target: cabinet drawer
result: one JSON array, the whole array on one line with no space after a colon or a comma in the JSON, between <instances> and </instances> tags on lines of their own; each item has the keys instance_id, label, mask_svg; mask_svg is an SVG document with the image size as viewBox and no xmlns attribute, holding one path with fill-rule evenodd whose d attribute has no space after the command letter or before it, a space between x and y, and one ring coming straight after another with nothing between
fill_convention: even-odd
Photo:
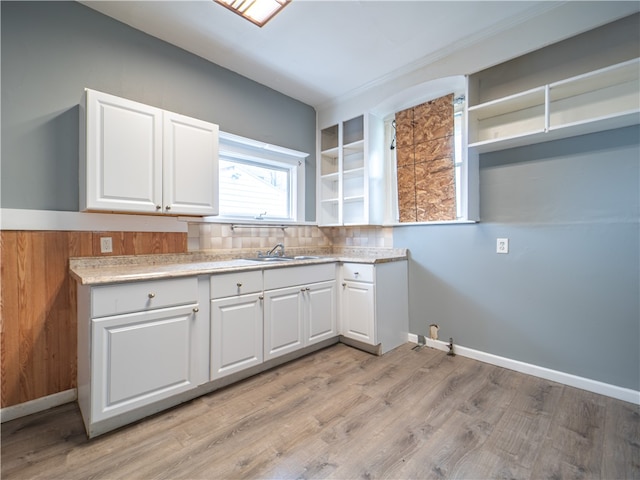
<instances>
[{"instance_id":1,"label":"cabinet drawer","mask_svg":"<svg viewBox=\"0 0 640 480\"><path fill-rule=\"evenodd\" d=\"M265 290L269 290L333 280L336 278L336 263L327 263L305 266L268 269L264 271L264 282Z\"/></svg>"},{"instance_id":2,"label":"cabinet drawer","mask_svg":"<svg viewBox=\"0 0 640 480\"><path fill-rule=\"evenodd\" d=\"M231 273L212 275L210 285L212 299L222 298L244 294L261 292L263 288L262 270L256 271Z\"/></svg>"},{"instance_id":3,"label":"cabinet drawer","mask_svg":"<svg viewBox=\"0 0 640 480\"><path fill-rule=\"evenodd\" d=\"M101 317L111 315L156 309L165 307L197 303L198 296L197 277L186 277L188 278L171 279L92 287L92 317Z\"/></svg>"},{"instance_id":4,"label":"cabinet drawer","mask_svg":"<svg viewBox=\"0 0 640 480\"><path fill-rule=\"evenodd\" d=\"M350 263L344 263L342 266L342 272L343 280L350 280L374 283L374 273L375 269L374 265L370 264Z\"/></svg>"}]
</instances>

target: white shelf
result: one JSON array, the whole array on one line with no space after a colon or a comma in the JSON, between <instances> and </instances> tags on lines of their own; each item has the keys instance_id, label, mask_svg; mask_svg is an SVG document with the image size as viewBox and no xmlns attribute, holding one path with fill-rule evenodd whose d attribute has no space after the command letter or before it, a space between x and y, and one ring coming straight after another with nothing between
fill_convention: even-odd
<instances>
[{"instance_id":1,"label":"white shelf","mask_svg":"<svg viewBox=\"0 0 640 480\"><path fill-rule=\"evenodd\" d=\"M512 95L468 108L469 117L469 148L481 153L531 144L632 125L640 123L640 58L625 62Z\"/></svg>"},{"instance_id":2,"label":"white shelf","mask_svg":"<svg viewBox=\"0 0 640 480\"><path fill-rule=\"evenodd\" d=\"M352 224L378 224L382 222L383 209L371 204L369 196L370 182L368 173L372 162L382 162L383 154L379 151L384 147L383 121L367 113L320 130L320 159L318 167L318 224L322 226ZM376 164L377 169L382 167Z\"/></svg>"},{"instance_id":3,"label":"white shelf","mask_svg":"<svg viewBox=\"0 0 640 480\"><path fill-rule=\"evenodd\" d=\"M333 172L335 173L323 174L321 177L322 180L325 180L338 181L339 177L339 172Z\"/></svg>"},{"instance_id":4,"label":"white shelf","mask_svg":"<svg viewBox=\"0 0 640 480\"><path fill-rule=\"evenodd\" d=\"M343 146L343 150L345 154L346 155L347 155L351 153L363 152L364 150L364 140L359 140Z\"/></svg>"},{"instance_id":5,"label":"white shelf","mask_svg":"<svg viewBox=\"0 0 640 480\"><path fill-rule=\"evenodd\" d=\"M340 148L337 147L326 150L323 150L321 153L322 156L325 156L329 158L337 159L339 156L339 149Z\"/></svg>"},{"instance_id":6,"label":"white shelf","mask_svg":"<svg viewBox=\"0 0 640 480\"><path fill-rule=\"evenodd\" d=\"M358 167L360 168L356 168L348 170L343 171L343 176L344 178L353 177L364 177L365 172L364 167Z\"/></svg>"},{"instance_id":7,"label":"white shelf","mask_svg":"<svg viewBox=\"0 0 640 480\"><path fill-rule=\"evenodd\" d=\"M478 120L499 116L509 113L534 107L544 105L546 86L541 86L529 90L474 106L470 106L468 110L471 115L472 112Z\"/></svg>"}]
</instances>

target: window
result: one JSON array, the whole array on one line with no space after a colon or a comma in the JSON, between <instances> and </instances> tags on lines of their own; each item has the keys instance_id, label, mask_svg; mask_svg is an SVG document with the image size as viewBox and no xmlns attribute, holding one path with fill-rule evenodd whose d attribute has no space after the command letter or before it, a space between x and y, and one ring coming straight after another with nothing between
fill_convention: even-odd
<instances>
[{"instance_id":1,"label":"window","mask_svg":"<svg viewBox=\"0 0 640 480\"><path fill-rule=\"evenodd\" d=\"M219 168L219 197L221 218L248 220L304 221L304 160L308 154L267 144L220 131Z\"/></svg>"},{"instance_id":2,"label":"window","mask_svg":"<svg viewBox=\"0 0 640 480\"><path fill-rule=\"evenodd\" d=\"M395 185L391 186L397 195L395 220L401 223L444 222L465 220L466 211L465 207L466 173L465 156L463 150L464 96L457 97L452 93L400 111L396 112L392 123L386 122L393 129L392 150L392 161L395 165Z\"/></svg>"}]
</instances>

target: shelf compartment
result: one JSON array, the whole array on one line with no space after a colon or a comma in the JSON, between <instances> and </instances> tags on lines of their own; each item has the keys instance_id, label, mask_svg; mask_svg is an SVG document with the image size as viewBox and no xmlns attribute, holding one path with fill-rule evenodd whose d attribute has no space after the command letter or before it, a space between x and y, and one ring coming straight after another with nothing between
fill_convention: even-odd
<instances>
[{"instance_id":1,"label":"shelf compartment","mask_svg":"<svg viewBox=\"0 0 640 480\"><path fill-rule=\"evenodd\" d=\"M327 175L331 174L338 173L339 169L339 152L337 148L323 153L321 153L321 175Z\"/></svg>"},{"instance_id":2,"label":"shelf compartment","mask_svg":"<svg viewBox=\"0 0 640 480\"><path fill-rule=\"evenodd\" d=\"M343 122L343 144L347 145L364 140L364 115L359 116Z\"/></svg>"},{"instance_id":3,"label":"shelf compartment","mask_svg":"<svg viewBox=\"0 0 640 480\"><path fill-rule=\"evenodd\" d=\"M324 152L328 150L335 149L337 150L339 143L339 127L337 124L332 126L325 128L321 130L321 137L320 144L321 142L320 150Z\"/></svg>"},{"instance_id":4,"label":"shelf compartment","mask_svg":"<svg viewBox=\"0 0 640 480\"><path fill-rule=\"evenodd\" d=\"M346 225L355 225L362 224L366 223L365 213L365 202L364 197L354 197L347 201L343 202L343 223Z\"/></svg>"},{"instance_id":5,"label":"shelf compartment","mask_svg":"<svg viewBox=\"0 0 640 480\"><path fill-rule=\"evenodd\" d=\"M638 59L634 60L562 81L550 85L549 97L550 129L575 125L586 122L597 121L618 116L624 117L640 110L640 65Z\"/></svg>"},{"instance_id":6,"label":"shelf compartment","mask_svg":"<svg viewBox=\"0 0 640 480\"><path fill-rule=\"evenodd\" d=\"M358 144L353 144L344 147L343 152L343 171L347 171L357 169L364 168L365 164L364 150L364 146L363 142L358 142Z\"/></svg>"},{"instance_id":7,"label":"shelf compartment","mask_svg":"<svg viewBox=\"0 0 640 480\"><path fill-rule=\"evenodd\" d=\"M364 196L365 192L365 187L364 176L343 176L343 199L346 200L351 197L360 197Z\"/></svg>"},{"instance_id":8,"label":"shelf compartment","mask_svg":"<svg viewBox=\"0 0 640 480\"><path fill-rule=\"evenodd\" d=\"M339 197L339 174L331 174L333 175L321 177L321 188L320 197L321 201L330 200L337 200Z\"/></svg>"},{"instance_id":9,"label":"shelf compartment","mask_svg":"<svg viewBox=\"0 0 640 480\"><path fill-rule=\"evenodd\" d=\"M547 88L543 86L518 94L469 108L469 136L470 146L487 142L497 142L507 139L540 132L545 130L547 126L546 111L546 94Z\"/></svg>"},{"instance_id":10,"label":"shelf compartment","mask_svg":"<svg viewBox=\"0 0 640 480\"><path fill-rule=\"evenodd\" d=\"M320 210L320 220L323 225L336 225L340 223L339 212L339 202L336 198L336 200L331 200L321 201Z\"/></svg>"}]
</instances>

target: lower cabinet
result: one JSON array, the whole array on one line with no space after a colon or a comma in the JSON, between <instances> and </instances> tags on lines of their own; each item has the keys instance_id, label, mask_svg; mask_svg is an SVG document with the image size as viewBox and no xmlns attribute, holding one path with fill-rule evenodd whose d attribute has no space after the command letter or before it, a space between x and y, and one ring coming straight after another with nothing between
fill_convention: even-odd
<instances>
[{"instance_id":1,"label":"lower cabinet","mask_svg":"<svg viewBox=\"0 0 640 480\"><path fill-rule=\"evenodd\" d=\"M199 276L92 286L78 285L78 401L88 435L93 437L167 408L233 379L213 382L235 373L246 376L290 359L283 356L322 342L328 344L342 333L342 338L356 342L356 346L373 346L377 353L384 353L408 340L407 261L377 264L344 263L340 268L341 287L338 291L336 262ZM283 357L267 366L264 362Z\"/></svg>"},{"instance_id":2,"label":"lower cabinet","mask_svg":"<svg viewBox=\"0 0 640 480\"><path fill-rule=\"evenodd\" d=\"M373 345L376 345L376 326L374 308L374 285L371 283L357 282L347 280L342 283L343 288L341 294L341 310L342 328L341 333L345 336Z\"/></svg>"},{"instance_id":3,"label":"lower cabinet","mask_svg":"<svg viewBox=\"0 0 640 480\"><path fill-rule=\"evenodd\" d=\"M340 311L340 332L343 337L357 342L375 347L378 354L382 354L407 342L409 325L408 314L408 269L407 260L373 264L344 263L341 268Z\"/></svg>"},{"instance_id":4,"label":"lower cabinet","mask_svg":"<svg viewBox=\"0 0 640 480\"><path fill-rule=\"evenodd\" d=\"M322 265L304 266L265 271L264 355L266 360L278 357L315 343L337 336L337 307L335 281L336 275L336 264L320 264Z\"/></svg>"},{"instance_id":5,"label":"lower cabinet","mask_svg":"<svg viewBox=\"0 0 640 480\"><path fill-rule=\"evenodd\" d=\"M200 311L201 286L197 277L96 286L90 287L80 285L78 289L78 401L87 432L90 437L129 422L137 417L131 413L193 389L207 381L206 368L201 365L202 351L209 346L202 343L202 334L209 326L203 321L209 310ZM150 413L140 413L140 418Z\"/></svg>"},{"instance_id":6,"label":"lower cabinet","mask_svg":"<svg viewBox=\"0 0 640 480\"><path fill-rule=\"evenodd\" d=\"M263 276L262 271L250 271L248 272L228 273L211 276L211 317L210 340L210 380L214 380L263 363Z\"/></svg>"},{"instance_id":7,"label":"lower cabinet","mask_svg":"<svg viewBox=\"0 0 640 480\"><path fill-rule=\"evenodd\" d=\"M192 350L191 345L193 326L197 313L197 306L185 306L97 319L93 321L92 330L93 361L96 375L92 378L92 420L99 421L177 394L196 387L190 367Z\"/></svg>"},{"instance_id":8,"label":"lower cabinet","mask_svg":"<svg viewBox=\"0 0 640 480\"><path fill-rule=\"evenodd\" d=\"M265 328L264 346L265 360L271 359L299 349L304 346L304 332L303 293L298 286L294 287L276 290L266 291L264 296L265 304L264 324Z\"/></svg>"}]
</instances>

